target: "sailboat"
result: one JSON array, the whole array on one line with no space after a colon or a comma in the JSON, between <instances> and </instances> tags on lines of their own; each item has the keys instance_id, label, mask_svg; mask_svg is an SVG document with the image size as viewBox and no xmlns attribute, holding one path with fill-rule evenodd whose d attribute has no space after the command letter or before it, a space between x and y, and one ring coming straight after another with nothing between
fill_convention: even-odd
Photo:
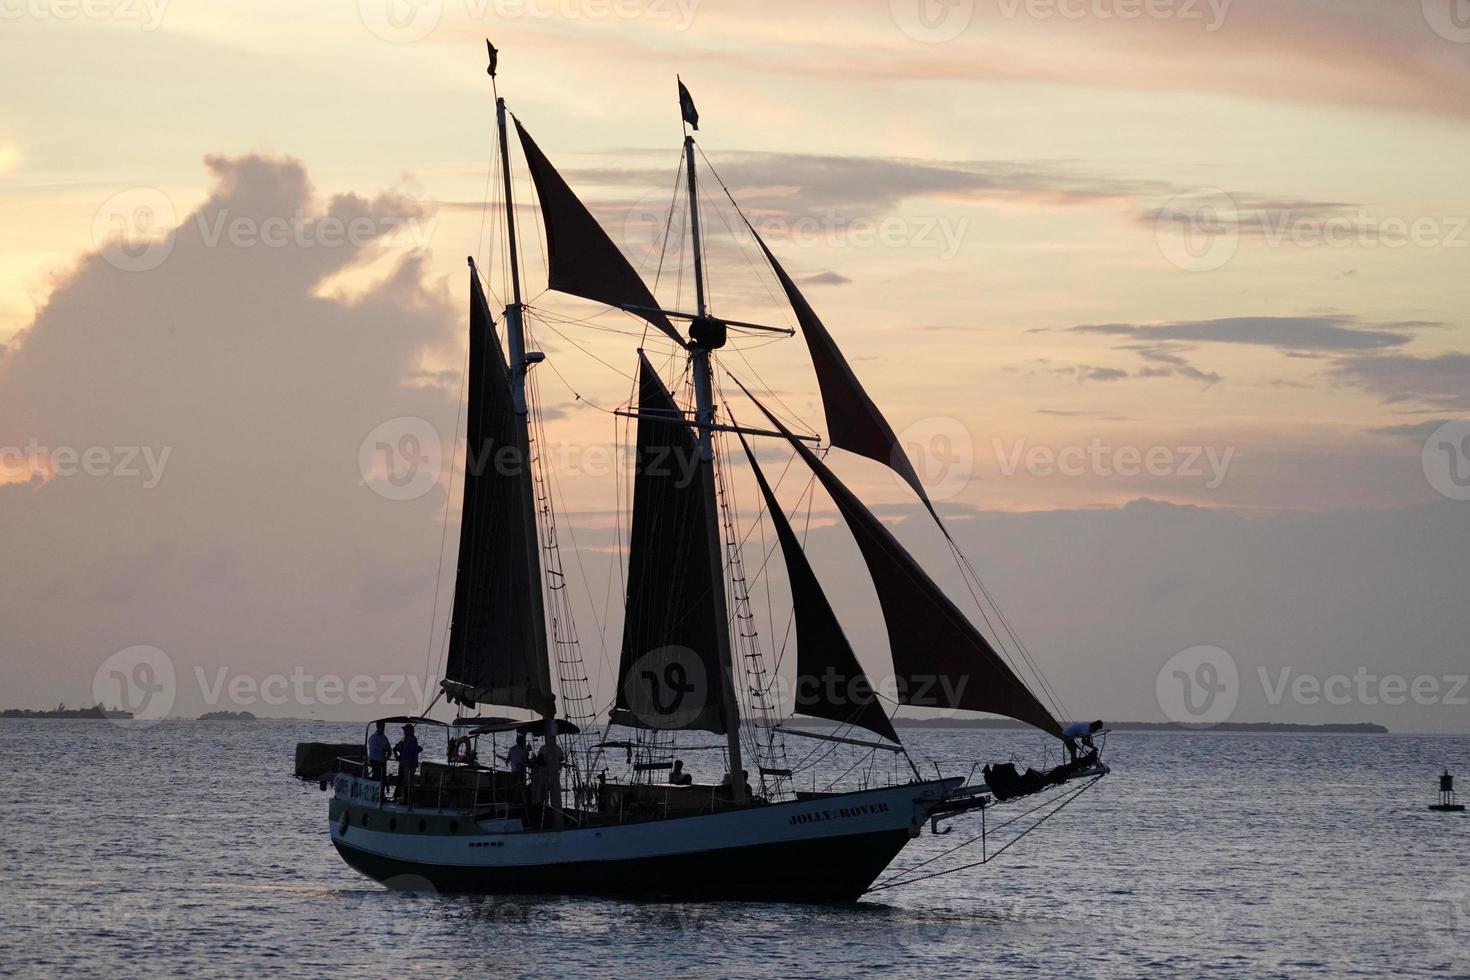
<instances>
[{"instance_id":1,"label":"sailboat","mask_svg":"<svg viewBox=\"0 0 1470 980\"><path fill-rule=\"evenodd\" d=\"M497 323L476 261L470 258L466 446L457 569L440 696L458 711L452 722L417 714L376 723L443 734L443 757L401 760L396 780L373 748L341 758L330 777L330 840L347 864L376 880L448 891L636 895L794 901L852 901L867 892L923 828L1030 795L1067 802L1108 772L1089 730L1082 748L1012 665L1025 648L986 637L885 525L830 468L823 449L727 371L758 424L742 425L717 387L718 353L734 335L802 333L821 389L829 449L883 462L911 488L958 556L959 552L897 438L814 310L751 222L744 222L795 317L795 328L716 317L708 300L696 152L697 112L683 81L678 84L685 133L681 165L694 267L694 309L667 310L495 91L508 299ZM618 679L612 704L595 706L575 636L545 455L536 451L543 425L532 371L546 356L532 347L535 310L523 300L511 165L510 120L539 201L550 290L604 305L666 346L685 371L678 399L643 346L628 352L637 378L621 414L636 431ZM891 699L877 693L753 447L752 439L788 447L796 464L830 497L856 544L879 600L894 670ZM1022 774L1007 762L964 774L926 774L906 752L891 715L898 705L982 712L1022 721L1071 747L1071 761ZM797 651L795 713L837 726L830 733L784 722L751 615L751 587L728 483L741 460L748 467L785 566ZM798 787L807 770L787 754L788 739L854 753L868 765L857 776ZM697 753L725 777L700 784L678 770L673 755ZM530 720L483 714L486 709L519 711ZM499 54L487 41L493 83Z\"/></svg>"}]
</instances>

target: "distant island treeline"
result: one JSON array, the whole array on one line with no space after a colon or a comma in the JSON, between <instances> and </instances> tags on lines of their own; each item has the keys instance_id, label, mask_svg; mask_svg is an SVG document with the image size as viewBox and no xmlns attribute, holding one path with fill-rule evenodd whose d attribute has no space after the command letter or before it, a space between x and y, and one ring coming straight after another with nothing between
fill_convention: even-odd
<instances>
[{"instance_id":1,"label":"distant island treeline","mask_svg":"<svg viewBox=\"0 0 1470 980\"><path fill-rule=\"evenodd\" d=\"M1172 722L1105 722L1105 727L1114 731L1159 732L1307 733L1328 734L1386 734L1390 731L1384 726L1372 723L1341 723L1303 724L1264 722L1225 722L1215 725L1203 725ZM898 717L892 720L897 728L1023 730L1031 727L1023 723L1006 719L915 719ZM825 727L831 725L828 721L793 717L783 721L784 725L795 727Z\"/></svg>"},{"instance_id":2,"label":"distant island treeline","mask_svg":"<svg viewBox=\"0 0 1470 980\"><path fill-rule=\"evenodd\" d=\"M134 718L133 713L122 709L108 708L100 704L84 708L68 708L63 702L54 709L33 710L15 708L0 710L0 719L57 719L80 720L130 720ZM248 711L212 711L200 716L198 721L258 721L257 716Z\"/></svg>"},{"instance_id":3,"label":"distant island treeline","mask_svg":"<svg viewBox=\"0 0 1470 980\"><path fill-rule=\"evenodd\" d=\"M84 708L67 708L63 702L57 708L48 710L6 709L0 712L0 718L43 718L100 720L109 719L130 719L134 717L132 713L124 710L107 708L100 704Z\"/></svg>"}]
</instances>

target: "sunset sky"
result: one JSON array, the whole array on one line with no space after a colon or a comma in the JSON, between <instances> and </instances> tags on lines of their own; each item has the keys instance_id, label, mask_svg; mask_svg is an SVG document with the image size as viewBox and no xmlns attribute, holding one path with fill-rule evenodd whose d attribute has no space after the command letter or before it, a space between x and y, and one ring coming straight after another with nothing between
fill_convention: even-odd
<instances>
[{"instance_id":1,"label":"sunset sky","mask_svg":"<svg viewBox=\"0 0 1470 980\"><path fill-rule=\"evenodd\" d=\"M740 0L0 1L0 586L0 707L88 702L104 661L139 644L163 650L177 671L177 714L238 705L265 714L367 718L376 706L212 702L199 677L423 673L446 612L435 572L451 465L423 493L395 500L372 467L371 438L417 419L449 450L464 358L467 255L477 256L502 298L500 228L486 208L495 124L483 38L500 47L500 94L637 265L650 275L681 156L676 72L699 103L699 146L808 296L904 440L941 509L1069 705L1089 717L1163 719L1155 677L1179 650L1217 645L1240 666L1239 721L1379 721L1401 730L1466 731L1470 690L1420 703L1360 695L1343 705L1271 697L1279 674L1434 677L1446 692L1470 662L1470 422L1470 240L1470 7L1461 0ZM552 321L535 329L549 362L536 370L568 526L586 573L578 622L594 675L617 648L614 440L638 341L636 321L611 313L578 327L598 306L548 295L530 185L516 157L529 294ZM711 288L717 313L788 326L792 318L706 169ZM821 408L803 342L745 338L721 356L728 372L777 395L791 416L822 432ZM834 453L834 464L924 557L943 556L904 488L880 467ZM883 635L826 499L815 502L813 554L865 637ZM672 249L656 292L665 305L691 305L687 250Z\"/></svg>"}]
</instances>

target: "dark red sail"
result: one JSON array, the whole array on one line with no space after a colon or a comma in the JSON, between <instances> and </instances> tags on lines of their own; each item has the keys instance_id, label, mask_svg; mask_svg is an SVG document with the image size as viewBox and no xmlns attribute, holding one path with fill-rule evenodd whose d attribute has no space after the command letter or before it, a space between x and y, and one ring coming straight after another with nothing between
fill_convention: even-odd
<instances>
[{"instance_id":1,"label":"dark red sail","mask_svg":"<svg viewBox=\"0 0 1470 980\"><path fill-rule=\"evenodd\" d=\"M822 396L829 443L887 465L903 478L921 499L938 524L939 518L906 452L889 424L861 384L825 326L758 233L751 227L752 232L776 275L793 309L809 350Z\"/></svg>"},{"instance_id":2,"label":"dark red sail","mask_svg":"<svg viewBox=\"0 0 1470 980\"><path fill-rule=\"evenodd\" d=\"M701 465L695 433L651 364L640 354L637 452L630 534L624 632L613 722L634 727L724 733L735 720L724 717L725 678L719 631L729 630L723 611L723 592L717 597L712 575L720 556L711 554L707 509L713 498L703 481L709 478L708 466Z\"/></svg>"},{"instance_id":3,"label":"dark red sail","mask_svg":"<svg viewBox=\"0 0 1470 980\"><path fill-rule=\"evenodd\" d=\"M619 307L630 305L643 308L634 312L658 328L682 346L685 342L666 317L656 311L659 305L643 280L535 143L517 119L516 127L541 205L547 241L549 275L548 284L551 289Z\"/></svg>"},{"instance_id":4,"label":"dark red sail","mask_svg":"<svg viewBox=\"0 0 1470 980\"><path fill-rule=\"evenodd\" d=\"M895 743L900 741L870 682L859 663L824 592L798 540L744 436L739 437L764 499L784 555L792 598L797 640L797 672L794 707L797 713L861 727Z\"/></svg>"},{"instance_id":5,"label":"dark red sail","mask_svg":"<svg viewBox=\"0 0 1470 980\"><path fill-rule=\"evenodd\" d=\"M541 582L531 562L539 547L529 499L533 493L525 429L515 415L508 370L477 273L472 269L467 405L466 456L458 565L444 684L450 700L466 705L489 704L523 708L545 713L553 703L543 624L538 622Z\"/></svg>"},{"instance_id":6,"label":"dark red sail","mask_svg":"<svg viewBox=\"0 0 1470 980\"><path fill-rule=\"evenodd\" d=\"M841 512L860 549L870 573L886 623L900 702L908 705L984 711L1013 718L1060 737L1061 726L981 634L874 514L804 445L776 417L750 396L776 429L781 432L816 475Z\"/></svg>"}]
</instances>

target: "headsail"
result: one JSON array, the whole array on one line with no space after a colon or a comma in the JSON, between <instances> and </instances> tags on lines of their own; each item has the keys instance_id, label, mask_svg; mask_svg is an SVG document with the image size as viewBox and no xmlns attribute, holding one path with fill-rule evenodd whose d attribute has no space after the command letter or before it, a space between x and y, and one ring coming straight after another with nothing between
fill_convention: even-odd
<instances>
[{"instance_id":1,"label":"headsail","mask_svg":"<svg viewBox=\"0 0 1470 980\"><path fill-rule=\"evenodd\" d=\"M884 464L894 470L918 495L936 522L943 526L906 452L886 419L861 384L825 326L761 237L747 219L747 224L777 277L793 309L808 347L818 381L824 407L829 443Z\"/></svg>"},{"instance_id":2,"label":"headsail","mask_svg":"<svg viewBox=\"0 0 1470 980\"><path fill-rule=\"evenodd\" d=\"M444 685L449 699L465 705L490 704L547 712L553 703L540 592L537 530L530 516L532 487L525 427L517 424L506 362L478 276L472 267L466 458L458 567Z\"/></svg>"},{"instance_id":3,"label":"headsail","mask_svg":"<svg viewBox=\"0 0 1470 980\"><path fill-rule=\"evenodd\" d=\"M693 430L653 367L640 352L637 452L630 537L624 634L613 722L634 727L724 732L739 719L727 719L720 631L728 631L722 591L717 597L711 571L720 557L712 554L706 509L713 499L702 483L706 476Z\"/></svg>"},{"instance_id":4,"label":"headsail","mask_svg":"<svg viewBox=\"0 0 1470 980\"><path fill-rule=\"evenodd\" d=\"M870 682L863 671L802 548L743 434L740 439L765 502L785 559L794 612L797 643L797 677L794 709L797 713L861 727L895 743L900 741Z\"/></svg>"},{"instance_id":5,"label":"headsail","mask_svg":"<svg viewBox=\"0 0 1470 980\"><path fill-rule=\"evenodd\" d=\"M989 643L872 512L808 448L747 391L746 393L815 473L840 510L861 551L875 587L886 623L900 702L910 705L974 710L998 714L1020 720L1059 737L1062 726L1021 681Z\"/></svg>"},{"instance_id":6,"label":"headsail","mask_svg":"<svg viewBox=\"0 0 1470 980\"><path fill-rule=\"evenodd\" d=\"M667 318L657 311L659 305L643 280L535 143L517 118L516 126L542 209L548 252L548 285L550 289L621 307L628 305L639 307L638 314L682 346L686 343Z\"/></svg>"}]
</instances>

